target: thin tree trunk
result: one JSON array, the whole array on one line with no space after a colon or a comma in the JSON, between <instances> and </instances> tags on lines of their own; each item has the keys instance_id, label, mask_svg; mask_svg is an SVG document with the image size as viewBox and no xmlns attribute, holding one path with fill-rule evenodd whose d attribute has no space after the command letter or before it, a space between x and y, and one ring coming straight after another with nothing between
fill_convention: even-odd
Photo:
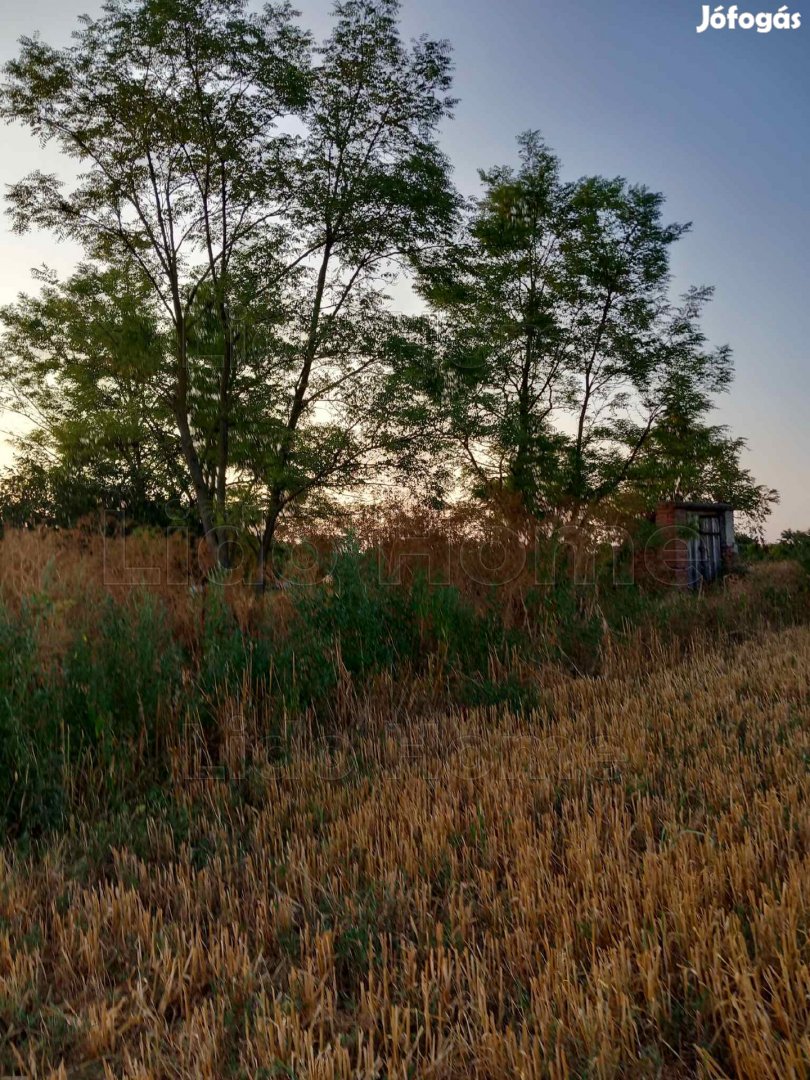
<instances>
[{"instance_id":1,"label":"thin tree trunk","mask_svg":"<svg viewBox=\"0 0 810 1080\"><path fill-rule=\"evenodd\" d=\"M277 575L272 559L275 534L283 506L282 493L277 487L272 493L269 508L261 541L259 555L259 563L256 586L259 591L264 592L267 580L267 571L269 567L272 580L276 580Z\"/></svg>"},{"instance_id":2,"label":"thin tree trunk","mask_svg":"<svg viewBox=\"0 0 810 1080\"><path fill-rule=\"evenodd\" d=\"M207 544L216 564L219 556L219 539L216 531L214 509L191 431L188 415L188 362L184 320L180 315L177 325L178 373L174 413L180 439L181 449L191 478L199 516Z\"/></svg>"},{"instance_id":3,"label":"thin tree trunk","mask_svg":"<svg viewBox=\"0 0 810 1080\"><path fill-rule=\"evenodd\" d=\"M216 519L221 524L225 524L226 516L227 473L229 459L230 407L230 389L233 366L233 349L232 330L226 305L223 301L220 305L220 316L224 333L224 346L222 367L220 375L216 493ZM226 568L230 565L230 546L224 535L220 544L219 559L220 565Z\"/></svg>"},{"instance_id":4,"label":"thin tree trunk","mask_svg":"<svg viewBox=\"0 0 810 1080\"><path fill-rule=\"evenodd\" d=\"M531 329L527 332L518 402L519 431L517 451L512 472L515 485L523 501L524 508L530 512L534 509L533 486L529 468L529 461L531 445L530 431L531 423L531 414L529 398L530 392L530 381L533 353L534 334Z\"/></svg>"},{"instance_id":5,"label":"thin tree trunk","mask_svg":"<svg viewBox=\"0 0 810 1080\"><path fill-rule=\"evenodd\" d=\"M319 325L332 247L332 237L327 235L318 276L301 372L296 386L284 439L279 456L282 475L291 454L293 437L299 421L304 411L309 380L317 349ZM259 583L263 592L265 585L267 560L272 554L273 542L280 515L284 506L283 487L276 485L272 490L260 549L259 564ZM271 565L271 573L276 574Z\"/></svg>"}]
</instances>

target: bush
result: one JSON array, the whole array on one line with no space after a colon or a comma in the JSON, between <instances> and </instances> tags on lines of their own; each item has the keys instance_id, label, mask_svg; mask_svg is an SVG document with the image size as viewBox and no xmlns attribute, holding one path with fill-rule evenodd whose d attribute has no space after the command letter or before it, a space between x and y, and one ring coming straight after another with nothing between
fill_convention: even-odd
<instances>
[{"instance_id":1,"label":"bush","mask_svg":"<svg viewBox=\"0 0 810 1080\"><path fill-rule=\"evenodd\" d=\"M78 634L63 663L63 716L75 752L88 746L112 748L117 741L155 736L162 704L170 701L179 682L182 668L180 651L172 640L164 612L155 598L143 593L125 606L109 598L104 601L96 627L90 632L85 630Z\"/></svg>"},{"instance_id":2,"label":"bush","mask_svg":"<svg viewBox=\"0 0 810 1080\"><path fill-rule=\"evenodd\" d=\"M52 686L37 670L36 621L27 606L16 616L0 605L0 824L14 832L25 822L34 829L47 828L60 821L64 808L63 788L59 783L61 761L56 739L59 713Z\"/></svg>"},{"instance_id":3,"label":"bush","mask_svg":"<svg viewBox=\"0 0 810 1080\"><path fill-rule=\"evenodd\" d=\"M784 558L796 561L804 571L810 574L810 530L787 530L782 532L779 543L771 548L771 555L775 558Z\"/></svg>"},{"instance_id":4,"label":"bush","mask_svg":"<svg viewBox=\"0 0 810 1080\"><path fill-rule=\"evenodd\" d=\"M486 674L491 656L505 657L517 643L518 635L506 633L494 604L479 614L453 586L430 587L422 575L406 586L384 578L374 555L363 553L351 538L338 548L329 580L313 586L294 586L289 592L295 615L290 626L274 635L272 654L273 688L290 709L326 708L343 672L350 677L354 685L361 688L372 676L388 670L396 677L423 672L430 661L441 663L448 680L453 683Z\"/></svg>"},{"instance_id":5,"label":"bush","mask_svg":"<svg viewBox=\"0 0 810 1080\"><path fill-rule=\"evenodd\" d=\"M696 595L673 591L646 593L635 585L613 585L607 574L594 585L578 586L561 574L553 585L518 590L429 584L423 575L398 583L383 576L375 552L363 551L351 536L336 547L330 574L314 585L295 584L263 601L240 606L242 594L213 579L203 593L168 600L140 590L121 600L103 592L65 599L61 579L48 561L36 592L24 591L15 609L0 607L0 822L15 835L36 834L59 825L78 808L118 809L169 775L167 744L176 741L188 715L199 720L213 760L222 746L221 704L228 698L243 703L252 728L267 736L278 721L308 714L322 729L345 711L341 702L372 693L382 674L402 685L413 679L423 701L525 712L539 705L539 667L553 661L579 676L603 671L604 641L634 640L643 656L664 643L678 656L700 640L749 636L763 628L787 626L810 618L810 579L795 562L761 562L747 575Z\"/></svg>"},{"instance_id":6,"label":"bush","mask_svg":"<svg viewBox=\"0 0 810 1080\"><path fill-rule=\"evenodd\" d=\"M115 763L133 775L146 759L158 760L161 748L157 740L159 720L173 697L182 673L181 652L172 641L163 609L155 598L142 594L123 606L109 597L75 629L62 658L45 662L40 640L52 606L45 597L24 605L18 615L0 607L0 817L11 831L39 831L60 823L66 811L66 783L72 768Z\"/></svg>"}]
</instances>

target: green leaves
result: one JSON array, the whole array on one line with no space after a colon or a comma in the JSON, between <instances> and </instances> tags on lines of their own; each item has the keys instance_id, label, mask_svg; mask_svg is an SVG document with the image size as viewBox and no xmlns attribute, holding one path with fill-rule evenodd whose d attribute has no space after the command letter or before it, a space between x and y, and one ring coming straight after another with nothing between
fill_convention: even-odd
<instances>
[{"instance_id":1,"label":"green leaves","mask_svg":"<svg viewBox=\"0 0 810 1080\"><path fill-rule=\"evenodd\" d=\"M4 329L0 343L0 403L24 415L34 426L30 434L17 438L17 474L3 481L0 500L5 515L18 522L41 517L64 524L102 504L115 507L126 501L129 513L143 520L161 520L168 504L178 501L177 448L171 436L168 407L161 394L160 373L169 345L162 336L146 286L131 266L101 268L87 263L63 284L43 273L40 296L24 296L1 312Z\"/></svg>"},{"instance_id":2,"label":"green leaves","mask_svg":"<svg viewBox=\"0 0 810 1080\"><path fill-rule=\"evenodd\" d=\"M579 519L643 486L640 465L667 415L688 414L697 440L699 418L711 408L714 395L726 389L733 375L729 348L708 349L699 318L712 290L692 289L676 304L668 298L670 248L689 228L662 220L664 196L619 178L586 177L574 182L562 181L559 161L535 131L519 137L519 168L500 167L481 172L483 195L469 207L463 232L450 247L420 262L420 289L441 322L444 337L437 351L445 370L441 416L447 437L461 446L461 459L478 491L519 496L525 510L534 515L563 514ZM710 485L706 478L721 453L733 458L736 451L715 441L704 463L704 488L723 487L719 474ZM645 500L662 496L663 473L644 491ZM723 475L737 494L740 486L727 469Z\"/></svg>"},{"instance_id":3,"label":"green leaves","mask_svg":"<svg viewBox=\"0 0 810 1080\"><path fill-rule=\"evenodd\" d=\"M90 487L122 489L137 473L143 494L151 471L161 479L149 489L193 509L206 533L240 518L264 519L264 546L272 545L278 517L385 475L442 487L460 467L478 491L501 494L535 515L586 514L631 489L647 498L678 479L662 471L666 452L649 468L647 447L669 441L681 416L700 445L702 419L731 379L730 352L708 348L699 321L711 290L694 288L677 304L669 298L669 252L688 227L664 222L662 195L617 177L563 180L559 160L535 131L519 136L517 164L482 171L482 197L463 207L436 135L453 110L451 50L445 41L402 42L397 0L343 0L335 5L330 34L317 48L286 3L253 11L246 0L108 0L97 19L84 19L71 47L57 51L36 38L22 39L20 54L6 69L0 112L77 162L81 171L73 185L36 171L11 188L8 205L15 229L44 228L83 244L88 264L68 283L47 282L40 301L24 298L5 314L5 401L33 412L44 436L27 445L30 482L48 472L45 452L63 466L93 471L92 454L102 463ZM391 286L414 267L434 325L393 312ZM737 451L714 436L711 459L731 461Z\"/></svg>"},{"instance_id":4,"label":"green leaves","mask_svg":"<svg viewBox=\"0 0 810 1080\"><path fill-rule=\"evenodd\" d=\"M169 451L183 462L183 479L206 531L242 509L247 496L271 518L312 492L360 482L364 463L404 443L401 429L394 438L390 413L402 399L401 365L385 354L390 321L386 288L417 250L448 232L457 205L446 161L435 140L436 125L449 112L450 62L447 44L423 39L408 47L401 41L395 0L354 0L336 5L332 33L316 51L286 3L252 11L245 0L108 0L98 18L84 20L69 49L55 50L34 38L23 40L20 55L7 69L0 112L80 162L81 175L71 187L36 172L18 183L9 194L15 228L46 228L82 244L98 275L127 274L134 301L125 323L120 289L106 313L73 281L47 301L52 343L22 311L7 342L11 365L24 356L16 387L31 386L37 342L45 346L51 448L68 432L75 445L93 407L116 411L129 439L133 387L139 388L137 417L150 428L140 444ZM86 312L91 340L68 339L55 325L60 303L70 327ZM369 403L390 409L375 414Z\"/></svg>"}]
</instances>

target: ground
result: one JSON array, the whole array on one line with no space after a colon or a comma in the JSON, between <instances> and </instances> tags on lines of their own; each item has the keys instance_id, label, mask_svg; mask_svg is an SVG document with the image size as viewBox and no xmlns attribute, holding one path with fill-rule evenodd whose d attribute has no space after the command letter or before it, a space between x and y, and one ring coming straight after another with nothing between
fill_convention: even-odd
<instances>
[{"instance_id":1,"label":"ground","mask_svg":"<svg viewBox=\"0 0 810 1080\"><path fill-rule=\"evenodd\" d=\"M9 849L0 862L0 1073L30 1076L243 1077L798 1077L810 1075L810 800L810 628L761 633L733 649L705 647L680 663L674 655L618 658L609 677L585 678L550 672L536 710L520 716L501 709L452 710L412 722L393 685L388 706L358 707L356 732L321 743L305 741L282 759L268 746L245 763L241 780L205 777L189 752L177 751L174 793L151 796L127 816L80 827L36 854Z\"/></svg>"}]
</instances>

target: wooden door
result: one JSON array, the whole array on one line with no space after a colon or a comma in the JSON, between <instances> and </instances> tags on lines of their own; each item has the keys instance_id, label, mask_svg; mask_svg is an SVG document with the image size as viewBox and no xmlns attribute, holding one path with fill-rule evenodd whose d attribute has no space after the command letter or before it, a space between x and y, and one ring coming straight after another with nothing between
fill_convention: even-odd
<instances>
[{"instance_id":1,"label":"wooden door","mask_svg":"<svg viewBox=\"0 0 810 1080\"><path fill-rule=\"evenodd\" d=\"M708 515L700 515L699 524L699 537L698 552L699 564L698 571L700 576L706 581L713 581L719 576L722 564L721 533L721 527L719 518L716 514Z\"/></svg>"}]
</instances>

